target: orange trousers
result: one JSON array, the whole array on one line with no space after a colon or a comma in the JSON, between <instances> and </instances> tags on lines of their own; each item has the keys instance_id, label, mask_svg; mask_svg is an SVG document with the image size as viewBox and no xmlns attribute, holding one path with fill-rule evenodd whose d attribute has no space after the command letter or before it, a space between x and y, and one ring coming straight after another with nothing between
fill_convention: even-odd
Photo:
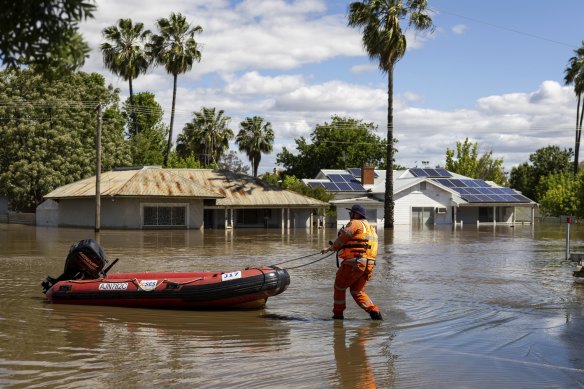
<instances>
[{"instance_id":1,"label":"orange trousers","mask_svg":"<svg viewBox=\"0 0 584 389\"><path fill-rule=\"evenodd\" d=\"M364 290L367 283L371 278L375 264L372 260L367 264L363 262L355 262L343 261L336 274L334 289L333 315L338 316L342 316L343 312L346 308L346 289L349 288L352 297L359 306L368 313L372 311L379 312L379 308L374 304Z\"/></svg>"}]
</instances>

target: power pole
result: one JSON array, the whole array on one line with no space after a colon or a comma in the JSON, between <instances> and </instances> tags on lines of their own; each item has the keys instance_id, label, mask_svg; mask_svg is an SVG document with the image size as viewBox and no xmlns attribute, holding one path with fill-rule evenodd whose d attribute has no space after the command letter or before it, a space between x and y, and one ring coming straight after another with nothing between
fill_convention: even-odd
<instances>
[{"instance_id":1,"label":"power pole","mask_svg":"<svg viewBox=\"0 0 584 389\"><path fill-rule=\"evenodd\" d=\"M96 188L95 199L96 203L95 214L95 232L100 232L100 213L101 209L100 186L101 158L101 140L102 118L102 105L100 102L97 107L97 118L96 141Z\"/></svg>"}]
</instances>

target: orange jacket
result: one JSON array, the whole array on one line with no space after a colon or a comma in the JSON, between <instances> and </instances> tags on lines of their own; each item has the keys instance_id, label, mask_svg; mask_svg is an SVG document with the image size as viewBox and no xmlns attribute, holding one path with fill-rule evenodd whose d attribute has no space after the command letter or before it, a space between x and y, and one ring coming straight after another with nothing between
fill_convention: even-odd
<instances>
[{"instance_id":1,"label":"orange jacket","mask_svg":"<svg viewBox=\"0 0 584 389\"><path fill-rule=\"evenodd\" d=\"M374 228L370 225L368 221L364 219L352 219L345 227L341 228L339 235L333 244L333 248L339 252L339 257L343 259L363 258L373 260L376 258L378 247L378 237Z\"/></svg>"}]
</instances>

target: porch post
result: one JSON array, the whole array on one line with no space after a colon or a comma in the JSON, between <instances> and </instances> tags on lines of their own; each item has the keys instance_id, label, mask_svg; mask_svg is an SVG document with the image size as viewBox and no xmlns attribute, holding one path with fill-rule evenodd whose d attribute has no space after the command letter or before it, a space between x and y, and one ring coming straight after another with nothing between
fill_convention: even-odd
<instances>
[{"instance_id":1,"label":"porch post","mask_svg":"<svg viewBox=\"0 0 584 389\"><path fill-rule=\"evenodd\" d=\"M493 206L493 225L496 225L497 217L497 207L495 206Z\"/></svg>"},{"instance_id":2,"label":"porch post","mask_svg":"<svg viewBox=\"0 0 584 389\"><path fill-rule=\"evenodd\" d=\"M283 207L281 210L281 224L282 232L285 228L285 210Z\"/></svg>"}]
</instances>

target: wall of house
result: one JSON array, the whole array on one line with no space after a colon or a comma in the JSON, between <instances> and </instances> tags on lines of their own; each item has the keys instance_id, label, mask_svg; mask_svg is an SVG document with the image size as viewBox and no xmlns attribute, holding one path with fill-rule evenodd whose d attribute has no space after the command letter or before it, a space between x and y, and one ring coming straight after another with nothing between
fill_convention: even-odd
<instances>
[{"instance_id":1,"label":"wall of house","mask_svg":"<svg viewBox=\"0 0 584 389\"><path fill-rule=\"evenodd\" d=\"M59 225L59 205L56 201L48 199L50 200L46 200L39 205L36 210L36 226L55 227Z\"/></svg>"},{"instance_id":2,"label":"wall of house","mask_svg":"<svg viewBox=\"0 0 584 389\"><path fill-rule=\"evenodd\" d=\"M452 224L451 194L439 188L427 183L425 189L420 189L420 185L415 185L408 189L401 191L398 195L394 197L394 225L409 225L412 221L412 207L446 208L446 214L438 214L434 213L434 224Z\"/></svg>"},{"instance_id":3,"label":"wall of house","mask_svg":"<svg viewBox=\"0 0 584 389\"><path fill-rule=\"evenodd\" d=\"M186 222L189 229L200 229L203 225L203 200L178 201L141 199L137 198L109 198L105 195L101 200L101 228L126 229L142 229L143 205L185 205L187 209ZM91 198L85 199L63 199L58 202L48 203L44 202L37 211L37 225L52 226L95 228L95 200ZM56 208L54 204L58 204Z\"/></svg>"},{"instance_id":4,"label":"wall of house","mask_svg":"<svg viewBox=\"0 0 584 389\"><path fill-rule=\"evenodd\" d=\"M458 223L463 222L463 224L476 224L479 217L479 211L478 207L459 207L457 210L457 218L456 222Z\"/></svg>"},{"instance_id":5,"label":"wall of house","mask_svg":"<svg viewBox=\"0 0 584 389\"><path fill-rule=\"evenodd\" d=\"M384 208L372 207L368 205L364 205L366 212L367 219L371 225L383 226ZM340 228L345 225L350 221L348 211L344 208L350 208L350 205L341 207L337 207L336 228ZM336 227L333 225L329 227Z\"/></svg>"}]
</instances>

